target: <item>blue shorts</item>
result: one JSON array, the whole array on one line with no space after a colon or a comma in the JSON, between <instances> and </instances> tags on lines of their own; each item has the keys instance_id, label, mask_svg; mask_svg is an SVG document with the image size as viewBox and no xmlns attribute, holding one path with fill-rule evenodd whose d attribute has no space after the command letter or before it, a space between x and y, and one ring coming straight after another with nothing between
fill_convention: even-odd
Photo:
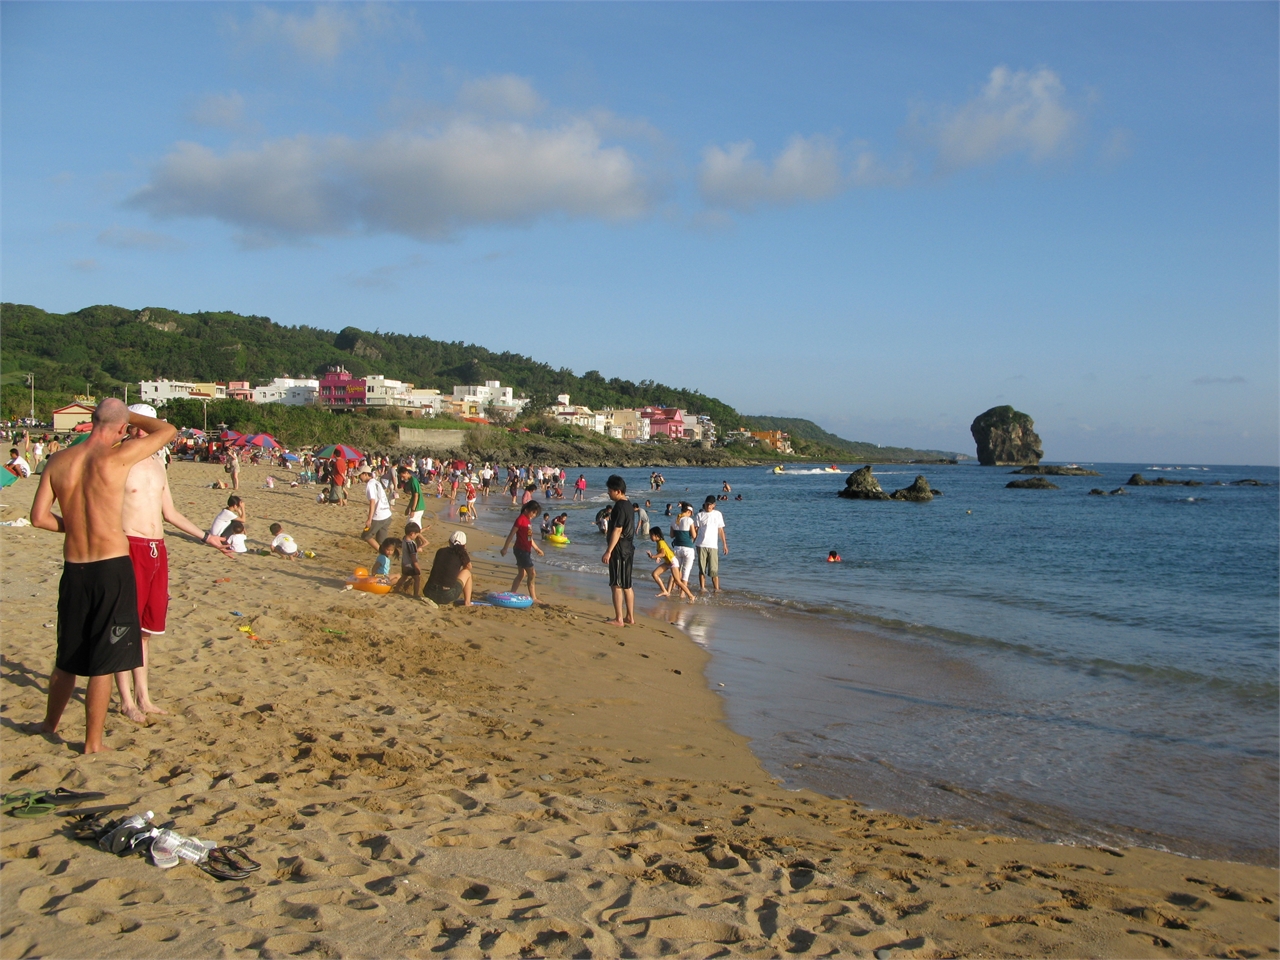
<instances>
[{"instance_id":1,"label":"blue shorts","mask_svg":"<svg viewBox=\"0 0 1280 960\"><path fill-rule=\"evenodd\" d=\"M513 551L516 561L518 569L525 569L532 570L534 566L532 551L515 548Z\"/></svg>"}]
</instances>

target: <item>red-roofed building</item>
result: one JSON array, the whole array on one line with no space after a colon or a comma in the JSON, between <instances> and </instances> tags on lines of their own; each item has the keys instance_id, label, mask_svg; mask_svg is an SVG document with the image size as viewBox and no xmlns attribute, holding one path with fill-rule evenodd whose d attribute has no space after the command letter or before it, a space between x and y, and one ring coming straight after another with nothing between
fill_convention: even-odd
<instances>
[{"instance_id":1,"label":"red-roofed building","mask_svg":"<svg viewBox=\"0 0 1280 960\"><path fill-rule=\"evenodd\" d=\"M639 416L649 422L649 436L665 435L671 439L680 440L684 439L685 431L684 411L678 408L644 407L639 412Z\"/></svg>"}]
</instances>

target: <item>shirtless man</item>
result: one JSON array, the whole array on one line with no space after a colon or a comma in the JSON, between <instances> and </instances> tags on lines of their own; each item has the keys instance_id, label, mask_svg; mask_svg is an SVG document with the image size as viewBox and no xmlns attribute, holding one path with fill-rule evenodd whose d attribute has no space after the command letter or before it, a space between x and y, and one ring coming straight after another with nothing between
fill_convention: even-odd
<instances>
[{"instance_id":1,"label":"shirtless man","mask_svg":"<svg viewBox=\"0 0 1280 960\"><path fill-rule=\"evenodd\" d=\"M141 633L142 665L115 673L123 714L135 722L144 722L146 713L165 714L150 700L148 682L149 638L165 633L168 598L168 563L163 521L231 556L235 556L222 538L202 531L177 510L171 497L163 448L132 467L126 479L122 518L135 578ZM147 403L129 406L129 412L155 418L156 410ZM148 437L146 429L130 426L130 443Z\"/></svg>"},{"instance_id":2,"label":"shirtless man","mask_svg":"<svg viewBox=\"0 0 1280 960\"><path fill-rule=\"evenodd\" d=\"M136 586L122 519L125 484L131 468L175 439L177 428L154 418L130 413L122 401L108 397L93 411L93 430L86 441L62 451L48 461L31 508L31 523L36 527L64 534L64 568L59 588L57 656L49 684L46 716L38 730L53 735L76 686L76 676L87 676L85 754L104 751L103 737L113 674L138 667L143 663ZM148 432L146 437L123 444L130 423ZM55 500L62 507L61 517L52 510Z\"/></svg>"}]
</instances>

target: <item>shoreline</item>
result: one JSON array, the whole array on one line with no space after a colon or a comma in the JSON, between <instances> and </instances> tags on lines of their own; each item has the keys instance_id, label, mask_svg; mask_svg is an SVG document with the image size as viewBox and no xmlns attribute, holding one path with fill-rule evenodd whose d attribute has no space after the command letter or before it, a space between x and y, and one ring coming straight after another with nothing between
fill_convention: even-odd
<instances>
[{"instance_id":1,"label":"shoreline","mask_svg":"<svg viewBox=\"0 0 1280 960\"><path fill-rule=\"evenodd\" d=\"M919 956L1276 954L1275 870L1133 849L1113 851L1035 843L864 808L776 782L726 721L722 702L704 679L709 654L672 626L646 617L627 630L606 627L601 605L548 591L534 611L445 608L338 589L342 578L372 554L353 537L364 510L315 505L313 488L256 490L267 468L245 468L253 540L276 518L320 559L295 563L247 554L233 561L173 534L170 631L153 649L152 687L171 715L141 728L112 713L106 742L117 751L87 758L18 728L42 709L61 553L57 537L25 527L0 531L5 560L3 776L10 787L95 788L206 839L250 838L263 871L244 882L220 885L186 866L166 874L138 859L121 860L63 837L52 818L3 821L5 956L208 956L257 952L355 956L594 955L731 952ZM202 526L227 494L205 487L214 468L177 462L170 472L177 507ZM467 527L480 589L505 590L513 574L486 532ZM11 486L3 519L24 514L35 484ZM63 723L71 743L82 729L82 709L73 702ZM428 554L458 525L436 521ZM260 641L237 629L250 622Z\"/></svg>"}]
</instances>

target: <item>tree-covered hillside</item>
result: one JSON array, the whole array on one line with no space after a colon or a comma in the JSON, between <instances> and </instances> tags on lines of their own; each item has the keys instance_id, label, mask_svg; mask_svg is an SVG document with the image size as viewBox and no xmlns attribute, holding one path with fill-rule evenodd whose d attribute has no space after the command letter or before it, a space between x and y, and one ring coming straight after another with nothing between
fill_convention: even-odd
<instances>
[{"instance_id":1,"label":"tree-covered hillside","mask_svg":"<svg viewBox=\"0 0 1280 960\"><path fill-rule=\"evenodd\" d=\"M157 307L135 310L107 305L92 306L69 314L51 314L34 306L0 303L0 414L7 419L28 415L31 399L24 378L34 373L36 415L47 422L52 409L79 394L123 397L126 385L134 396L140 380L249 381L257 387L279 376L320 376L328 367L341 364L356 375L379 374L450 393L455 385L498 380L532 401L528 412L535 414L562 393L593 409L665 405L711 416L722 433L740 426L785 430L793 436L798 455L832 459L925 459L946 454L847 441L804 419L743 416L725 403L696 391L645 381L606 379L596 370L580 375L512 352L496 353L480 346L401 334L370 332L350 326L336 333L307 326L285 327L266 318L226 312L181 313ZM316 432L335 433L295 413L257 409L229 401L207 413L264 429L284 429L302 438ZM387 424L347 424L357 435L390 436ZM194 412L185 409L182 416L194 423ZM324 417L344 415L315 410Z\"/></svg>"}]
</instances>

